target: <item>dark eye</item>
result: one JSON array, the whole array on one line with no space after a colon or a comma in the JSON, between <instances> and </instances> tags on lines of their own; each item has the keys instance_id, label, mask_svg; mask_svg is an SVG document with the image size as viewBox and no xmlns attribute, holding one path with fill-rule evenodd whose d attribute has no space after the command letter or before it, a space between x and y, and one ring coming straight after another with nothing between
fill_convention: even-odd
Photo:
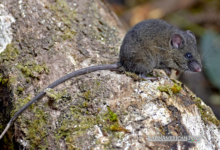
<instances>
[{"instance_id":1,"label":"dark eye","mask_svg":"<svg viewBox=\"0 0 220 150\"><path fill-rule=\"evenodd\" d=\"M193 58L192 54L190 53L186 53L185 56L188 60L189 59Z\"/></svg>"}]
</instances>

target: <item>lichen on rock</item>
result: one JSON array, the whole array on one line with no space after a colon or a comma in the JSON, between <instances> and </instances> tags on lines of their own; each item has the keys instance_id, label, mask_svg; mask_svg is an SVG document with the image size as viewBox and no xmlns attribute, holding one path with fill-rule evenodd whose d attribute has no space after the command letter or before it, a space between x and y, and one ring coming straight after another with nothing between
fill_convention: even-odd
<instances>
[{"instance_id":1,"label":"lichen on rock","mask_svg":"<svg viewBox=\"0 0 220 150\"><path fill-rule=\"evenodd\" d=\"M44 90L50 84L64 75L79 69L99 64L111 64L117 62L120 45L125 32L121 25L103 1L97 0L76 0L68 1L64 0L48 1L43 0L37 1L31 0L25 1L7 0L7 4L3 7L15 17L17 22L12 24L13 33L13 40L6 47L1 54L0 87L3 97L0 101L1 105L0 113L0 131L3 130L11 116L38 93L45 90L46 95L28 108L16 121L4 138L2 144L6 147L11 147L15 145L23 149L146 149L175 149L176 147L202 149L215 149L220 147L219 136L219 122L210 109L185 86L174 81L162 74L158 74L158 80L152 81L142 81L134 74L106 70L86 74L69 80L52 89ZM151 142L147 140L147 136L189 136L200 135L203 143L173 142Z\"/></svg>"}]
</instances>

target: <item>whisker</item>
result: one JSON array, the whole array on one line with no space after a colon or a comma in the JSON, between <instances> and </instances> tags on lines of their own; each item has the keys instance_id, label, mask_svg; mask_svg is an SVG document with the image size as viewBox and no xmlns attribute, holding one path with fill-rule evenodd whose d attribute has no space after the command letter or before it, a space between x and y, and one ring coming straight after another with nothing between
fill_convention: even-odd
<instances>
[{"instance_id":1,"label":"whisker","mask_svg":"<svg viewBox=\"0 0 220 150\"><path fill-rule=\"evenodd\" d=\"M218 58L208 58L210 57L206 58L209 54L210 53L205 53L201 56L203 57L200 57L203 62L205 58L208 59L220 59ZM208 52L207 50L206 52Z\"/></svg>"},{"instance_id":2,"label":"whisker","mask_svg":"<svg viewBox=\"0 0 220 150\"><path fill-rule=\"evenodd\" d=\"M208 65L204 65L200 67L205 68L208 67L206 66Z\"/></svg>"},{"instance_id":3,"label":"whisker","mask_svg":"<svg viewBox=\"0 0 220 150\"><path fill-rule=\"evenodd\" d=\"M202 63L204 64L202 65L207 67L212 65L212 63L211 62Z\"/></svg>"},{"instance_id":4,"label":"whisker","mask_svg":"<svg viewBox=\"0 0 220 150\"><path fill-rule=\"evenodd\" d=\"M217 37L217 38L215 38L215 40L214 40L210 43L210 46L207 49L210 49L212 45L213 46L214 44L216 44L217 41L217 44L219 44L219 39L220 39L220 36ZM201 60L203 60L204 59L204 57L208 56L206 54L208 54L207 52L210 52L207 50L203 53L203 55L201 56ZM215 46L214 49L211 50L214 50L217 49ZM206 56L205 56L206 55Z\"/></svg>"},{"instance_id":5,"label":"whisker","mask_svg":"<svg viewBox=\"0 0 220 150\"><path fill-rule=\"evenodd\" d=\"M203 54L201 58L202 61L205 57L207 57L209 53L208 54L209 51L208 50L204 53Z\"/></svg>"},{"instance_id":6,"label":"whisker","mask_svg":"<svg viewBox=\"0 0 220 150\"><path fill-rule=\"evenodd\" d=\"M214 60L212 59L216 60L217 59L218 60L220 58L205 58L208 60Z\"/></svg>"}]
</instances>

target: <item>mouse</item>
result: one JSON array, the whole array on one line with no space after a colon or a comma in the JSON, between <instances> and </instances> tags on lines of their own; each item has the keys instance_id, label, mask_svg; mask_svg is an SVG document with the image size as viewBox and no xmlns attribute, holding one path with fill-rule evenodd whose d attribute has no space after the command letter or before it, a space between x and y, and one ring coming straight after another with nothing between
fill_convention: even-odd
<instances>
[{"instance_id":1,"label":"mouse","mask_svg":"<svg viewBox=\"0 0 220 150\"><path fill-rule=\"evenodd\" d=\"M202 70L201 58L198 52L197 48L197 44L195 36L190 30L183 31L169 24L163 20L159 19L150 19L141 22L137 24L128 31L125 36L123 40L122 44L120 48L119 58L119 62L114 64L101 65L93 66L81 69L73 72L62 77L55 81L46 88L53 88L62 83L74 77L96 71L101 70L114 70L123 67L125 71L126 71L138 74L142 78L147 79L156 79L153 77L148 77L145 75L151 73L155 69L163 69L167 75L171 75L171 68L178 71L193 72L201 72ZM44 90L38 94L31 100L26 104L19 109L10 120L4 130L0 136L0 140L1 139L19 115L24 111L32 104L44 96L46 92Z\"/></svg>"},{"instance_id":2,"label":"mouse","mask_svg":"<svg viewBox=\"0 0 220 150\"><path fill-rule=\"evenodd\" d=\"M158 19L149 19L151 20L146 20L139 23L129 30L126 35L121 46L120 53L120 62L126 71L137 73L143 77L148 74L154 69L163 69L169 76L171 73L171 68L178 71L201 72L202 68L201 62L201 58L198 52L197 48L197 44L195 36L190 30L183 31L173 26L162 20Z\"/></svg>"}]
</instances>

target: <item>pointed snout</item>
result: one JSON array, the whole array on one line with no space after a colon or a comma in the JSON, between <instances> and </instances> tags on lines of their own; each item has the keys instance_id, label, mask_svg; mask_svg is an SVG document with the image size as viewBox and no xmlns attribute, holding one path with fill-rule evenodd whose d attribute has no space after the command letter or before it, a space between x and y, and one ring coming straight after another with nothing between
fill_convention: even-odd
<instances>
[{"instance_id":1,"label":"pointed snout","mask_svg":"<svg viewBox=\"0 0 220 150\"><path fill-rule=\"evenodd\" d=\"M188 64L189 69L194 72L201 72L202 70L201 65L195 60L191 60L193 61L189 61Z\"/></svg>"}]
</instances>

